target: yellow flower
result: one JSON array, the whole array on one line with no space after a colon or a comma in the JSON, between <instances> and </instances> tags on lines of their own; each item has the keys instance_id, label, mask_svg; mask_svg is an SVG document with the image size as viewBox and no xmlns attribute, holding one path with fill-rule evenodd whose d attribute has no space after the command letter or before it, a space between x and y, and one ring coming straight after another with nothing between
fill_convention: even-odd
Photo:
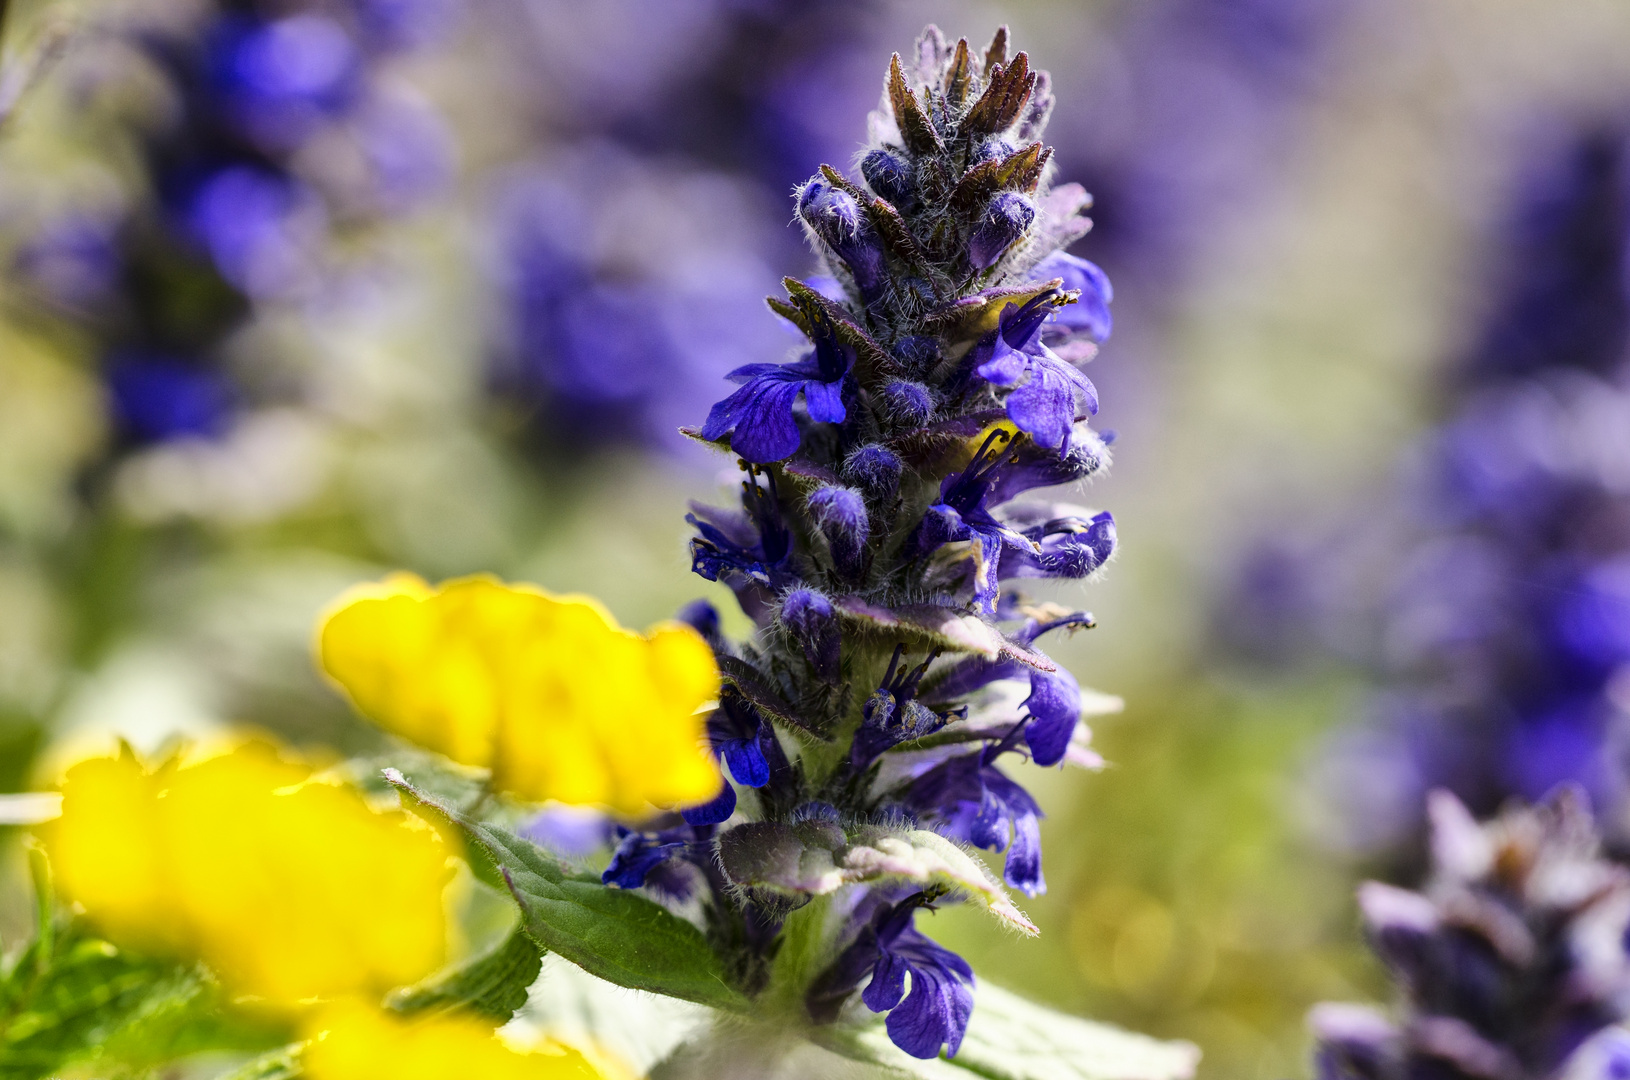
<instances>
[{"instance_id":1,"label":"yellow flower","mask_svg":"<svg viewBox=\"0 0 1630 1080\"><path fill-rule=\"evenodd\" d=\"M114 941L134 948L198 957L233 991L288 1008L308 999L382 991L421 979L444 962L446 926L441 894L451 875L446 847L434 831L406 813L375 813L354 790L316 780L306 766L284 759L268 744L252 743L191 765L171 761L150 773L130 754L79 763L64 776L62 816L42 830L58 886Z\"/></svg>"},{"instance_id":2,"label":"yellow flower","mask_svg":"<svg viewBox=\"0 0 1630 1080\"><path fill-rule=\"evenodd\" d=\"M457 1076L488 1080L595 1080L602 1076L583 1056L568 1048L555 1045L534 1053L520 1053L505 1046L492 1032L490 1026L454 1014L406 1021L361 1004L350 1003L327 1010L313 1030L320 1031L303 1054L304 1074L314 1080L448 1080Z\"/></svg>"},{"instance_id":3,"label":"yellow flower","mask_svg":"<svg viewBox=\"0 0 1630 1080\"><path fill-rule=\"evenodd\" d=\"M661 624L643 636L621 628L597 601L581 596L555 596L529 585L507 585L487 576L456 579L433 589L416 577L396 574L381 584L361 586L341 597L319 628L319 663L362 713L383 728L467 765L490 768L495 786L528 800L607 805L626 813L702 802L718 794L723 778L704 748L704 719L697 710L718 693L719 676L711 651L696 631L677 623Z\"/></svg>"}]
</instances>

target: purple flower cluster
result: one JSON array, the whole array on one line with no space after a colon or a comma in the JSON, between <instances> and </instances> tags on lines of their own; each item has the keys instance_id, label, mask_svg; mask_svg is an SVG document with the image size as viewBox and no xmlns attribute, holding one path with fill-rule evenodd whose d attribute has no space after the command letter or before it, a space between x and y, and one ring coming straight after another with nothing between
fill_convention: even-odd
<instances>
[{"instance_id":1,"label":"purple flower cluster","mask_svg":"<svg viewBox=\"0 0 1630 1080\"><path fill-rule=\"evenodd\" d=\"M1372 704L1377 719L1366 735L1366 792L1396 791L1399 808L1356 809L1356 816L1410 824L1425 787L1446 787L1479 813L1490 813L1513 795L1534 801L1560 782L1578 783L1616 823L1626 790L1626 739L1630 734L1630 339L1630 161L1622 132L1592 129L1576 137L1527 181L1486 323L1454 376L1447 415L1421 447L1415 498L1385 547L1386 605L1379 615L1374 662L1389 686ZM1388 777L1374 774L1375 761L1387 761ZM1343 768L1339 747L1329 765Z\"/></svg>"},{"instance_id":2,"label":"purple flower cluster","mask_svg":"<svg viewBox=\"0 0 1630 1080\"><path fill-rule=\"evenodd\" d=\"M544 449L561 453L618 442L672 449L674 430L711 404L719 376L780 347L779 329L740 304L776 285L769 267L790 256L795 242L779 200L812 158L850 151L852 124L873 101L849 75L868 0L762 1L709 0L667 5L611 0L592 6L539 0L530 11L545 31L536 98L550 144L537 165L513 170L500 180L491 220L494 277L503 300L495 337L494 384L500 399L525 414L527 433ZM561 49L557 27L570 26L577 48Z\"/></svg>"},{"instance_id":3,"label":"purple flower cluster","mask_svg":"<svg viewBox=\"0 0 1630 1080\"><path fill-rule=\"evenodd\" d=\"M726 684L707 731L728 779L717 799L622 839L604 880L702 900L715 943L751 993L765 986L784 924L817 900L847 917L818 920L823 960L805 998L812 1019L828 1023L853 1006L887 1014L889 1037L918 1058L956 1052L973 1005L969 967L915 929L915 914L948 897L977 894L1029 927L969 848L1005 853L1005 883L1032 897L1043 891L1037 803L1001 765L1006 760L1093 765L1079 684L1036 646L1045 634L1093 625L1088 614L1028 601L1014 585L1023 578L1086 579L1112 556L1116 537L1111 516L1067 504L1012 501L1033 489L1082 481L1107 465L1108 450L1089 425L1098 397L1080 367L1109 332L1109 284L1097 267L1062 250L1085 234L1087 196L1078 186L1049 184L1049 150L1039 140L1053 103L1046 73L1031 70L1026 53L1009 56L1005 28L982 54L927 28L908 62L896 55L857 178L826 165L796 192L796 213L824 265L822 278L785 281L789 298L769 305L804 334L806 348L783 364L751 362L730 373L737 386L690 436L739 456L744 474L739 509L695 508L694 570L731 588L759 632L745 643L724 639L714 609L696 604L683 616L713 644Z\"/></svg>"},{"instance_id":4,"label":"purple flower cluster","mask_svg":"<svg viewBox=\"0 0 1630 1080\"><path fill-rule=\"evenodd\" d=\"M502 303L494 336L493 383L498 399L525 411L528 432L547 451L575 451L617 442L672 447L676 429L710 404L719 376L786 341L784 330L761 318L755 297L774 284L767 233L782 224L767 213L770 202L750 181L596 140L577 147L557 146L548 159L508 169L494 179L488 260Z\"/></svg>"},{"instance_id":5,"label":"purple flower cluster","mask_svg":"<svg viewBox=\"0 0 1630 1080\"><path fill-rule=\"evenodd\" d=\"M1511 809L1481 826L1455 797L1439 790L1431 798L1433 877L1420 894L1371 881L1358 894L1372 946L1397 985L1400 1000L1394 1018L1365 1006L1328 1004L1317 1007L1310 1018L1317 1042L1316 1065L1318 1080L1402 1080L1427 1076L1447 1080L1517 1080L1558 1076L1620 1076L1630 1062L1621 1035L1608 1029L1630 1017L1630 956L1624 944L1630 925L1630 872L1600 857L1598 838L1582 793L1564 788L1540 807Z\"/></svg>"},{"instance_id":6,"label":"purple flower cluster","mask_svg":"<svg viewBox=\"0 0 1630 1080\"><path fill-rule=\"evenodd\" d=\"M1228 206L1232 217L1272 204L1289 174L1296 130L1306 104L1317 99L1322 80L1336 67L1338 43L1348 16L1361 6L1349 0L1148 0L1116 8L1078 48L1100 58L1072 65L1062 88L1086 104L1054 125L1061 157L1110 207L1100 218L1099 253L1118 274L1154 286L1138 292L1153 304L1169 303L1217 235L1217 207Z\"/></svg>"},{"instance_id":7,"label":"purple flower cluster","mask_svg":"<svg viewBox=\"0 0 1630 1080\"><path fill-rule=\"evenodd\" d=\"M174 103L173 115L137 133L151 200L138 199L117 219L73 215L49 222L21 247L11 272L64 316L90 329L100 344L115 423L126 440L136 443L220 432L243 396L220 364L223 342L258 302L300 298L320 280L323 249L332 227L409 210L443 189L452 176L452 137L430 104L377 76L390 57L439 33L453 14L446 0L348 0L342 4L302 6L223 3L187 27L139 25L127 32L129 46L162 74Z\"/></svg>"}]
</instances>

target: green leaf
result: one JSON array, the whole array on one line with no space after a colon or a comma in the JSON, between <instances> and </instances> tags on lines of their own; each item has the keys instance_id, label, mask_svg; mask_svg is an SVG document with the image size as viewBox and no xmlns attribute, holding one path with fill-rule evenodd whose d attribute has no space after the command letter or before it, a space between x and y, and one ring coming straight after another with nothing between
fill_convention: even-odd
<instances>
[{"instance_id":1,"label":"green leaf","mask_svg":"<svg viewBox=\"0 0 1630 1080\"><path fill-rule=\"evenodd\" d=\"M493 1020L496 1026L508 1022L527 1001L528 989L538 976L542 961L542 951L526 932L518 927L498 946L462 966L414 986L395 991L387 1001L388 1007L404 1015L460 1010Z\"/></svg>"},{"instance_id":2,"label":"green leaf","mask_svg":"<svg viewBox=\"0 0 1630 1080\"><path fill-rule=\"evenodd\" d=\"M387 770L387 778L401 792L404 802L462 833L486 867L473 866L479 878L502 880L520 907L524 929L539 944L608 982L733 1011L746 1011L749 1002L726 981L722 965L699 929L637 893L604 886L596 876L573 872L532 842L505 830L472 819L415 790L399 773Z\"/></svg>"},{"instance_id":3,"label":"green leaf","mask_svg":"<svg viewBox=\"0 0 1630 1080\"><path fill-rule=\"evenodd\" d=\"M1165 1042L1045 1008L982 981L975 988L975 1005L967 1031L955 1058L923 1061L911 1057L892 1044L881 1021L858 1029L833 1028L815 1035L820 1044L853 1060L871 1063L891 1076L924 1080L971 1080L975 1076L995 1080L1187 1080L1194 1075L1200 1051L1187 1042Z\"/></svg>"},{"instance_id":4,"label":"green leaf","mask_svg":"<svg viewBox=\"0 0 1630 1080\"><path fill-rule=\"evenodd\" d=\"M67 1063L92 1059L127 1066L146 1067L204 1050L233 1049L257 1050L285 1039L287 1034L236 1016L225 1008L218 986L197 968L132 955L74 928L58 928L55 949L48 954L49 940L34 939L0 981L0 1080L31 1080L57 1072Z\"/></svg>"},{"instance_id":5,"label":"green leaf","mask_svg":"<svg viewBox=\"0 0 1630 1080\"><path fill-rule=\"evenodd\" d=\"M548 1038L579 1047L590 1046L602 1049L640 1077L698 1032L707 1030L718 1015L711 1009L670 997L630 990L601 980L555 954L544 957L542 977L534 984L528 1003L507 1031L523 1044Z\"/></svg>"},{"instance_id":6,"label":"green leaf","mask_svg":"<svg viewBox=\"0 0 1630 1080\"><path fill-rule=\"evenodd\" d=\"M127 952L93 934L85 924L61 918L53 903L49 865L41 848L28 849L36 903L36 934L0 973L0 1080L30 1080L58 1072L69 1063L94 1063L98 1074L144 1069L204 1050L259 1050L286 1040L288 1033L269 1021L258 1022L228 1010L219 986L201 967Z\"/></svg>"},{"instance_id":7,"label":"green leaf","mask_svg":"<svg viewBox=\"0 0 1630 1080\"><path fill-rule=\"evenodd\" d=\"M1038 932L1033 923L1013 904L1000 880L977 858L948 839L927 830L895 830L865 825L848 834L836 825L823 822L784 823L760 822L740 825L723 833L719 843L720 864L731 882L746 889L781 894L825 895L849 884L882 880L901 880L923 887L958 891L1008 925L1031 936Z\"/></svg>"},{"instance_id":8,"label":"green leaf","mask_svg":"<svg viewBox=\"0 0 1630 1080\"><path fill-rule=\"evenodd\" d=\"M227 1073L218 1076L215 1080L296 1080L304 1074L301 1056L307 1044L302 1041L277 1048L250 1060Z\"/></svg>"},{"instance_id":9,"label":"green leaf","mask_svg":"<svg viewBox=\"0 0 1630 1080\"><path fill-rule=\"evenodd\" d=\"M965 1038L953 1063L970 1072L996 1080L1186 1080L1194 1075L1200 1050L1188 1042L1162 1041L1107 1025L1064 1014L1026 1000L997 986L981 982L975 990L975 1006Z\"/></svg>"},{"instance_id":10,"label":"green leaf","mask_svg":"<svg viewBox=\"0 0 1630 1080\"><path fill-rule=\"evenodd\" d=\"M907 1055L890 1041L880 1018L878 1022L863 1029L816 1029L811 1038L823 1048L849 1060L871 1066L877 1077L892 1080L972 1080L973 1074L944 1059L920 1060Z\"/></svg>"}]
</instances>

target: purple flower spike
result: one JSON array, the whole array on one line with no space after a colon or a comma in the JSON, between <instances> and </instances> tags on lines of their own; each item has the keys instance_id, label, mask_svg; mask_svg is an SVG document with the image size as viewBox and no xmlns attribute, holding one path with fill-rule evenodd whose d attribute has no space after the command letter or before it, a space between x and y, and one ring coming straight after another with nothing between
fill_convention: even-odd
<instances>
[{"instance_id":1,"label":"purple flower spike","mask_svg":"<svg viewBox=\"0 0 1630 1080\"><path fill-rule=\"evenodd\" d=\"M1115 519L1077 506L1009 501L1030 490L1084 480L1108 465L1107 440L1090 429L1098 395L1073 364L1091 357L1108 331L1109 284L1089 262L1051 254L1087 233L1085 191L1049 184L1050 151L1038 143L1053 101L1049 80L1010 48L1004 29L982 55L928 27L908 61L897 57L859 165L866 192L829 167L797 190L797 215L831 278L790 279L770 309L814 343L815 352L791 364L737 368L738 389L714 407L701 434L745 457L741 512L696 510L692 557L698 574L728 583L756 629L748 641L725 641L709 613L691 613L719 657L723 697L707 723L710 743L734 784L707 805L682 812L696 840L675 860L708 879L702 914L731 976L749 997L769 985L782 922L816 895L830 895L830 918L817 921L828 963L802 990L815 1024L847 1023L856 1002L886 1015L888 1037L907 1054L924 1059L958 1053L974 1002L969 965L914 929L918 908L962 901L894 845L933 847L933 836L1003 854L1005 884L1031 897L1044 893L1039 804L998 763L1006 754L1040 765L1102 765L1086 746L1082 686L1033 646L1046 631L1091 627L1092 616L1029 601L1012 586L1022 578L1087 579L1116 551ZM887 856L885 876L850 884L845 869L875 860ZM1027 283L1024 270L1039 262L1050 277Z\"/></svg>"}]
</instances>

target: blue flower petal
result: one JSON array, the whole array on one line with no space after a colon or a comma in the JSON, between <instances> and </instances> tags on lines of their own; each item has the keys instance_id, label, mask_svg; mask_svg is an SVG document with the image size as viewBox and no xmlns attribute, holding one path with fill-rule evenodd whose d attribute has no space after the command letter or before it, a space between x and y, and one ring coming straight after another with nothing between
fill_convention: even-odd
<instances>
[{"instance_id":1,"label":"blue flower petal","mask_svg":"<svg viewBox=\"0 0 1630 1080\"><path fill-rule=\"evenodd\" d=\"M759 744L759 737L755 735L749 738L727 740L719 744L717 748L731 775L737 782L749 787L758 788L768 783L770 775L769 764Z\"/></svg>"},{"instance_id":2,"label":"blue flower petal","mask_svg":"<svg viewBox=\"0 0 1630 1080\"><path fill-rule=\"evenodd\" d=\"M1001 334L993 335L990 357L977 367L976 373L988 382L1000 386L1012 386L1022 378L1029 366L1029 356L1010 346Z\"/></svg>"},{"instance_id":3,"label":"blue flower petal","mask_svg":"<svg viewBox=\"0 0 1630 1080\"><path fill-rule=\"evenodd\" d=\"M1069 672L1062 668L1052 673L1031 671L1031 693L1024 703L1032 718L1025 728L1025 738L1036 764L1048 766L1058 763L1064 756L1079 719L1081 704L1079 684Z\"/></svg>"},{"instance_id":4,"label":"blue flower petal","mask_svg":"<svg viewBox=\"0 0 1630 1080\"><path fill-rule=\"evenodd\" d=\"M812 380L805 384L805 397L808 414L812 420L821 422L842 423L846 417L846 409L842 399L841 382L824 382Z\"/></svg>"},{"instance_id":5,"label":"blue flower petal","mask_svg":"<svg viewBox=\"0 0 1630 1080\"><path fill-rule=\"evenodd\" d=\"M862 993L862 1002L874 1012L883 1012L895 1008L905 995L905 982L909 967L904 959L886 951L880 956L873 971L871 981Z\"/></svg>"},{"instance_id":6,"label":"blue flower petal","mask_svg":"<svg viewBox=\"0 0 1630 1080\"><path fill-rule=\"evenodd\" d=\"M726 780L719 795L705 803L682 810L680 815L688 825L713 825L720 824L729 819L734 812L737 801L737 796L731 784Z\"/></svg>"},{"instance_id":7,"label":"blue flower petal","mask_svg":"<svg viewBox=\"0 0 1630 1080\"><path fill-rule=\"evenodd\" d=\"M1108 305L1113 301L1113 289L1107 276L1095 263L1058 251L1042 261L1031 271L1030 278L1039 282L1062 277L1065 290L1079 290L1080 296L1076 302L1058 310L1050 319L1054 323L1085 334L1100 343L1108 339L1112 330L1112 319Z\"/></svg>"},{"instance_id":8,"label":"blue flower petal","mask_svg":"<svg viewBox=\"0 0 1630 1080\"><path fill-rule=\"evenodd\" d=\"M620 842L611 861L602 875L602 882L627 889L639 888L645 884L647 878L654 869L679 853L684 845L678 842L658 842L634 832L628 832Z\"/></svg>"}]
</instances>

